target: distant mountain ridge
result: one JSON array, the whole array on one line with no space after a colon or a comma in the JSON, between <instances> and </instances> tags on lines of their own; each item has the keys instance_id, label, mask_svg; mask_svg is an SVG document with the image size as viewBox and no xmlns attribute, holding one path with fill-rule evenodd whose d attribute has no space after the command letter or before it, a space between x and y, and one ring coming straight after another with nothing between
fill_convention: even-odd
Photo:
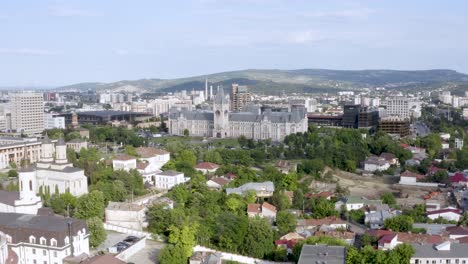
<instances>
[{"instance_id":1,"label":"distant mountain ridge","mask_svg":"<svg viewBox=\"0 0 468 264\"><path fill-rule=\"evenodd\" d=\"M172 92L183 90L200 90L204 89L206 78L213 86L222 85L226 87L233 83L249 85L254 92L270 94L301 92L329 92L341 90L350 90L364 88L384 87L394 89L433 89L448 84L468 83L468 75L451 70L440 69L412 71L388 70L338 70L316 69L278 70L249 69L245 70L216 73L207 75L173 79L154 79L126 80L110 83L82 83L56 88L56 90L77 90L81 91L90 90L102 90L134 92L155 92L159 91Z\"/></svg>"}]
</instances>

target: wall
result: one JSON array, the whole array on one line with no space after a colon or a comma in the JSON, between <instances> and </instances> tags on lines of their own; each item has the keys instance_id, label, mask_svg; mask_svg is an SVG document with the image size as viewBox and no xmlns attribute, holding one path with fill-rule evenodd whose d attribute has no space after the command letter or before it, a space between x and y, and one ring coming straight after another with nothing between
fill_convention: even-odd
<instances>
[{"instance_id":1,"label":"wall","mask_svg":"<svg viewBox=\"0 0 468 264\"><path fill-rule=\"evenodd\" d=\"M128 259L129 258L141 250L146 246L146 237L143 237L137 242L128 248L124 250L115 256L117 258L123 261L127 261Z\"/></svg>"},{"instance_id":2,"label":"wall","mask_svg":"<svg viewBox=\"0 0 468 264\"><path fill-rule=\"evenodd\" d=\"M131 229L117 226L105 223L104 224L104 228L107 230L109 230L117 232L140 237L145 237L149 239L153 239L153 237L151 233L135 230Z\"/></svg>"},{"instance_id":3,"label":"wall","mask_svg":"<svg viewBox=\"0 0 468 264\"><path fill-rule=\"evenodd\" d=\"M265 260L257 259L245 256L229 253L217 251L212 249L197 245L193 249L194 252L198 251L203 252L217 252L221 254L221 259L224 260L231 260L247 264L290 264L293 262L274 262Z\"/></svg>"}]
</instances>

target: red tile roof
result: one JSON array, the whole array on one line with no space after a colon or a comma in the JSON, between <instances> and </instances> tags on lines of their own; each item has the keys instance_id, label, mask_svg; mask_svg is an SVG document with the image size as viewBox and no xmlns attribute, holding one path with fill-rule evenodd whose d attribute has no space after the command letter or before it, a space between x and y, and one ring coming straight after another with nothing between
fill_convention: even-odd
<instances>
[{"instance_id":1,"label":"red tile roof","mask_svg":"<svg viewBox=\"0 0 468 264\"><path fill-rule=\"evenodd\" d=\"M298 240L283 240L279 239L281 240L275 240L275 245L278 246L284 246L289 249L295 248L294 247L298 242Z\"/></svg>"},{"instance_id":2,"label":"red tile roof","mask_svg":"<svg viewBox=\"0 0 468 264\"><path fill-rule=\"evenodd\" d=\"M118 160L125 161L129 160L136 159L135 157L125 154L119 154L121 155L116 155L118 156L114 157L114 160Z\"/></svg>"},{"instance_id":3,"label":"red tile roof","mask_svg":"<svg viewBox=\"0 0 468 264\"><path fill-rule=\"evenodd\" d=\"M203 162L198 164L194 167L197 169L214 170L219 168L220 166L214 163L208 162Z\"/></svg>"},{"instance_id":4,"label":"red tile roof","mask_svg":"<svg viewBox=\"0 0 468 264\"><path fill-rule=\"evenodd\" d=\"M407 170L406 170L399 176L408 177L413 177L419 179L421 179L425 177L424 175L419 174L411 172Z\"/></svg>"},{"instance_id":5,"label":"red tile roof","mask_svg":"<svg viewBox=\"0 0 468 264\"><path fill-rule=\"evenodd\" d=\"M267 202L264 202L262 205L262 209L265 208L271 211L275 212L277 211L276 207L272 205Z\"/></svg>"},{"instance_id":6,"label":"red tile roof","mask_svg":"<svg viewBox=\"0 0 468 264\"><path fill-rule=\"evenodd\" d=\"M461 244L468 244L468 236L464 236L466 237L457 238L458 242Z\"/></svg>"},{"instance_id":7,"label":"red tile roof","mask_svg":"<svg viewBox=\"0 0 468 264\"><path fill-rule=\"evenodd\" d=\"M227 185L230 181L228 179L220 177L215 177L210 180L222 186Z\"/></svg>"},{"instance_id":8,"label":"red tile roof","mask_svg":"<svg viewBox=\"0 0 468 264\"><path fill-rule=\"evenodd\" d=\"M231 172L230 172L226 174L225 177L231 180L235 179L236 177L237 179L237 175Z\"/></svg>"},{"instance_id":9,"label":"red tile roof","mask_svg":"<svg viewBox=\"0 0 468 264\"><path fill-rule=\"evenodd\" d=\"M261 205L259 204L248 204L247 212L250 213L260 213L261 211Z\"/></svg>"},{"instance_id":10,"label":"red tile roof","mask_svg":"<svg viewBox=\"0 0 468 264\"><path fill-rule=\"evenodd\" d=\"M380 154L380 157L383 158L388 161L391 161L397 158L396 157L395 155L391 153L384 152Z\"/></svg>"},{"instance_id":11,"label":"red tile roof","mask_svg":"<svg viewBox=\"0 0 468 264\"><path fill-rule=\"evenodd\" d=\"M450 235L467 235L468 237L468 228L464 226L453 226L451 227L447 227L446 230Z\"/></svg>"},{"instance_id":12,"label":"red tile roof","mask_svg":"<svg viewBox=\"0 0 468 264\"><path fill-rule=\"evenodd\" d=\"M432 215L437 214L448 213L450 212L455 213L461 215L462 213L463 212L459 209L445 208L444 209L429 211L431 212L427 212L427 215Z\"/></svg>"},{"instance_id":13,"label":"red tile roof","mask_svg":"<svg viewBox=\"0 0 468 264\"><path fill-rule=\"evenodd\" d=\"M450 181L453 183L464 182L468 182L468 180L464 175L463 173L460 172L456 173L451 178L450 176Z\"/></svg>"},{"instance_id":14,"label":"red tile roof","mask_svg":"<svg viewBox=\"0 0 468 264\"><path fill-rule=\"evenodd\" d=\"M163 155L170 154L170 153L164 150L158 149L151 147L138 147L136 150L137 153L140 157L145 158L150 158L159 155Z\"/></svg>"},{"instance_id":15,"label":"red tile roof","mask_svg":"<svg viewBox=\"0 0 468 264\"><path fill-rule=\"evenodd\" d=\"M398 235L394 233L392 234L388 234L384 235L379 239L378 243L391 243L391 241Z\"/></svg>"},{"instance_id":16,"label":"red tile roof","mask_svg":"<svg viewBox=\"0 0 468 264\"><path fill-rule=\"evenodd\" d=\"M145 162L137 162L137 169L142 170L146 169L146 168L149 164Z\"/></svg>"},{"instance_id":17,"label":"red tile roof","mask_svg":"<svg viewBox=\"0 0 468 264\"><path fill-rule=\"evenodd\" d=\"M379 239L383 237L385 235L393 234L397 234L398 236L398 240L399 242L408 243L413 243L434 244L438 244L448 240L448 238L446 237L441 236L437 235L421 234L408 233L398 232L394 232L387 230L371 230L367 231L368 234L375 237Z\"/></svg>"}]
</instances>

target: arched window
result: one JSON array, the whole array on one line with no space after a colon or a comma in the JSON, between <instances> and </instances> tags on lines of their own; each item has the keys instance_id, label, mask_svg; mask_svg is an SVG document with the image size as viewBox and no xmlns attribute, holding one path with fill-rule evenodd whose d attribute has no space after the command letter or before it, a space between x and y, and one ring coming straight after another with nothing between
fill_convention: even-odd
<instances>
[{"instance_id":1,"label":"arched window","mask_svg":"<svg viewBox=\"0 0 468 264\"><path fill-rule=\"evenodd\" d=\"M31 192L33 190L32 185L32 180L30 180L29 183L29 188Z\"/></svg>"},{"instance_id":2,"label":"arched window","mask_svg":"<svg viewBox=\"0 0 468 264\"><path fill-rule=\"evenodd\" d=\"M20 182L20 188L22 192L23 190L23 181Z\"/></svg>"}]
</instances>

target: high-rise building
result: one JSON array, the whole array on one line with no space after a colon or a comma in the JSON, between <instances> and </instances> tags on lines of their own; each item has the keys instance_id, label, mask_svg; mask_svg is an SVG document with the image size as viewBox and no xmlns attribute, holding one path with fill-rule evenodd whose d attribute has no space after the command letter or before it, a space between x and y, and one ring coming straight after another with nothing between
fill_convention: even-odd
<instances>
[{"instance_id":1,"label":"high-rise building","mask_svg":"<svg viewBox=\"0 0 468 264\"><path fill-rule=\"evenodd\" d=\"M358 124L359 114L361 107L360 105L354 104L352 105L346 105L344 106L343 123L343 127L348 128L358 128Z\"/></svg>"},{"instance_id":2,"label":"high-rise building","mask_svg":"<svg viewBox=\"0 0 468 264\"><path fill-rule=\"evenodd\" d=\"M393 97L388 99L387 102L387 111L388 115L393 116L397 116L401 118L405 118L409 119L412 117L420 117L421 113L421 105L420 101L416 100L416 99L404 97L400 96L401 97Z\"/></svg>"},{"instance_id":3,"label":"high-rise building","mask_svg":"<svg viewBox=\"0 0 468 264\"><path fill-rule=\"evenodd\" d=\"M27 134L37 134L41 133L44 129L44 110L43 95L40 93L15 93L10 96L11 110L11 128L13 131L20 132Z\"/></svg>"},{"instance_id":4,"label":"high-rise building","mask_svg":"<svg viewBox=\"0 0 468 264\"><path fill-rule=\"evenodd\" d=\"M233 84L232 83L231 102L231 110L234 111L242 111L247 104L251 102L251 98L252 96L248 89L248 87L243 85Z\"/></svg>"}]
</instances>

